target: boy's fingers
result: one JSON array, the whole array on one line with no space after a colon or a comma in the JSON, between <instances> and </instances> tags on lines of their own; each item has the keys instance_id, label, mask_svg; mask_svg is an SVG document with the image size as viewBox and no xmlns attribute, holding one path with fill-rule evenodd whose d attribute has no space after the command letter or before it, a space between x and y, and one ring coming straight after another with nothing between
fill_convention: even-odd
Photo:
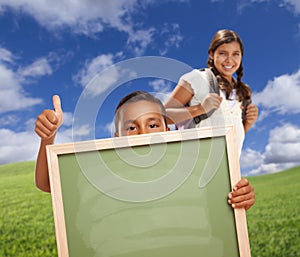
<instances>
[{"instance_id":1,"label":"boy's fingers","mask_svg":"<svg viewBox=\"0 0 300 257\"><path fill-rule=\"evenodd\" d=\"M57 115L56 115L55 111L51 110L46 110L43 112L46 117L46 119L41 119L41 121L47 128L52 129L51 127L55 124L56 125L58 121Z\"/></svg>"},{"instance_id":2,"label":"boy's fingers","mask_svg":"<svg viewBox=\"0 0 300 257\"><path fill-rule=\"evenodd\" d=\"M238 189L246 186L249 185L249 181L245 178L243 178L234 186L233 190L237 190Z\"/></svg>"},{"instance_id":3,"label":"boy's fingers","mask_svg":"<svg viewBox=\"0 0 300 257\"><path fill-rule=\"evenodd\" d=\"M54 95L52 99L54 110L56 113L60 113L62 112L61 103L60 97L58 95Z\"/></svg>"},{"instance_id":4,"label":"boy's fingers","mask_svg":"<svg viewBox=\"0 0 300 257\"><path fill-rule=\"evenodd\" d=\"M230 205L234 208L245 208L245 210L248 210L255 202L255 200L253 199L249 199L249 200L238 203L234 203Z\"/></svg>"},{"instance_id":5,"label":"boy's fingers","mask_svg":"<svg viewBox=\"0 0 300 257\"><path fill-rule=\"evenodd\" d=\"M57 118L57 123L58 127L62 124L63 116L63 112L62 110L60 97L58 95L54 95L52 99L53 101L54 112Z\"/></svg>"},{"instance_id":6,"label":"boy's fingers","mask_svg":"<svg viewBox=\"0 0 300 257\"><path fill-rule=\"evenodd\" d=\"M60 97L58 95L54 95L52 99L54 110L44 110L38 117L36 121L35 128L35 132L43 139L47 139L53 136L54 135L61 124L62 123L62 119L63 113L62 113Z\"/></svg>"},{"instance_id":7,"label":"boy's fingers","mask_svg":"<svg viewBox=\"0 0 300 257\"><path fill-rule=\"evenodd\" d=\"M237 193L239 194L234 195L234 193L230 193L228 196L228 200L232 202L230 203L236 203L245 201L250 199L254 199L255 197L254 191L250 190L248 188L246 189L242 189Z\"/></svg>"},{"instance_id":8,"label":"boy's fingers","mask_svg":"<svg viewBox=\"0 0 300 257\"><path fill-rule=\"evenodd\" d=\"M35 131L39 137L40 136L42 139L46 139L48 138L54 134L57 128L57 126L53 123L51 122L47 119L37 119L36 124ZM56 120L56 117L54 113L54 111L50 111L53 112L52 118L53 116Z\"/></svg>"}]
</instances>

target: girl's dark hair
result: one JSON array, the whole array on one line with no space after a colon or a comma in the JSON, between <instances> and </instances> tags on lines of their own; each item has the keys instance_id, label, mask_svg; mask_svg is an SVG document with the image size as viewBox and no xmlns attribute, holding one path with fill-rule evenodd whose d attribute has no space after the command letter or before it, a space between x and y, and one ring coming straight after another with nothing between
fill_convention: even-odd
<instances>
[{"instance_id":1,"label":"girl's dark hair","mask_svg":"<svg viewBox=\"0 0 300 257\"><path fill-rule=\"evenodd\" d=\"M214 36L209 47L208 53L209 57L207 61L207 66L212 69L212 71L215 75L219 84L221 89L225 90L226 94L226 98L228 99L233 88L233 85L224 78L221 75L214 65L214 60L209 56L212 55L220 45L233 42L238 42L240 46L241 50L242 58L244 53L244 46L241 39L237 33L231 30L219 30ZM236 72L236 84L235 86L237 90L237 95L240 102L246 100L251 99L251 91L250 87L246 84L242 82L242 78L244 74L242 60L240 66Z\"/></svg>"},{"instance_id":2,"label":"girl's dark hair","mask_svg":"<svg viewBox=\"0 0 300 257\"><path fill-rule=\"evenodd\" d=\"M119 111L122 106L126 104L131 103L142 101L146 101L158 104L161 108L161 113L163 116L166 127L167 127L166 109L162 102L151 94L147 92L143 91L135 91L131 93L122 98L116 108L115 113L115 117L114 121L116 131L118 127L119 115Z\"/></svg>"}]
</instances>

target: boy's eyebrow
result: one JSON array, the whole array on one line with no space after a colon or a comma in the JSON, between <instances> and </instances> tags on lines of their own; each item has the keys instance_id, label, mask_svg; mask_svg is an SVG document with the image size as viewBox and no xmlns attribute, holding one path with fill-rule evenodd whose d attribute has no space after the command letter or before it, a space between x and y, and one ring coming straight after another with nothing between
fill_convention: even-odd
<instances>
[{"instance_id":1,"label":"boy's eyebrow","mask_svg":"<svg viewBox=\"0 0 300 257\"><path fill-rule=\"evenodd\" d=\"M125 120L123 123L123 125L126 125L131 124L135 122L135 120Z\"/></svg>"},{"instance_id":2,"label":"boy's eyebrow","mask_svg":"<svg viewBox=\"0 0 300 257\"><path fill-rule=\"evenodd\" d=\"M161 119L156 117L150 117L146 119L147 122L154 121L161 121ZM133 124L137 121L135 120L126 120L123 122L123 126L124 124L125 126L131 124Z\"/></svg>"},{"instance_id":3,"label":"boy's eyebrow","mask_svg":"<svg viewBox=\"0 0 300 257\"><path fill-rule=\"evenodd\" d=\"M161 121L161 119L156 117L151 117L146 120L148 121Z\"/></svg>"}]
</instances>

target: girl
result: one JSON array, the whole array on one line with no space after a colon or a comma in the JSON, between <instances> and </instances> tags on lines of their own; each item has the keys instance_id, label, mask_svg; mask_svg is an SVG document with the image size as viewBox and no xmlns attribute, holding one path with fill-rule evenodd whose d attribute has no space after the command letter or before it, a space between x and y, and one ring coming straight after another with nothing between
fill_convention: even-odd
<instances>
[{"instance_id":1,"label":"girl","mask_svg":"<svg viewBox=\"0 0 300 257\"><path fill-rule=\"evenodd\" d=\"M200 70L195 69L188 73L184 74L166 102L165 105L169 124L175 123L179 126L185 123L183 128L215 126L219 126L227 124L232 124L236 127L238 150L240 155L245 135L245 134L258 118L258 109L255 105L251 103L251 91L248 85L242 82L242 78L244 71L242 63L244 48L242 41L236 32L229 30L220 30L214 36L211 42L208 52L209 57L207 63L208 69ZM247 179L243 178L237 184L228 196L228 202L234 207L244 207L247 211L254 203L255 194ZM211 90L214 86L218 86L216 90ZM236 74L236 79L233 75ZM238 196L238 198L232 198Z\"/></svg>"},{"instance_id":2,"label":"girl","mask_svg":"<svg viewBox=\"0 0 300 257\"><path fill-rule=\"evenodd\" d=\"M201 70L196 69L183 75L180 79L178 84L165 104L167 111L168 122L182 125L182 122L193 120L189 127L217 126L227 124L234 124L236 128L239 153L241 152L245 134L258 118L258 109L255 105L251 103L251 91L248 85L242 82L242 78L244 71L242 64L242 59L244 51L244 47L240 38L236 32L229 30L220 30L214 36L212 40L208 51L209 57L207 63L209 69ZM219 93L209 93L213 83L219 87ZM236 78L233 76L236 72Z\"/></svg>"}]
</instances>

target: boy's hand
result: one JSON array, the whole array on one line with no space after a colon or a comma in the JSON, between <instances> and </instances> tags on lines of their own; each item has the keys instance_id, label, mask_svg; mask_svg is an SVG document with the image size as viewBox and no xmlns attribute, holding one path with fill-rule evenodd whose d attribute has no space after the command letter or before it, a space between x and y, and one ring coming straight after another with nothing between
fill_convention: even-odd
<instances>
[{"instance_id":1,"label":"boy's hand","mask_svg":"<svg viewBox=\"0 0 300 257\"><path fill-rule=\"evenodd\" d=\"M42 140L47 140L52 139L55 137L57 130L60 126L62 123L63 117L63 113L61 107L61 103L60 98L58 95L54 95L52 100L53 104L54 110L44 110L38 117L36 121L35 132L40 136Z\"/></svg>"},{"instance_id":2,"label":"boy's hand","mask_svg":"<svg viewBox=\"0 0 300 257\"><path fill-rule=\"evenodd\" d=\"M233 191L228 194L228 203L234 208L245 208L245 210L247 210L252 207L252 206L255 202L255 195L253 187L251 186L246 178L243 178L234 186Z\"/></svg>"}]
</instances>

